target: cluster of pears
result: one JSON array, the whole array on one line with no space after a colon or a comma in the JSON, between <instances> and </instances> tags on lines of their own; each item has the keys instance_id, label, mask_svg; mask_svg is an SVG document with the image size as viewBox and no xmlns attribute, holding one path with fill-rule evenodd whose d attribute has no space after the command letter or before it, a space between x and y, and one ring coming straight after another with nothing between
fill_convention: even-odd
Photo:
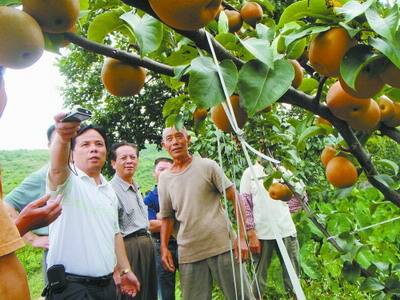
<instances>
[{"instance_id":1,"label":"cluster of pears","mask_svg":"<svg viewBox=\"0 0 400 300\"><path fill-rule=\"evenodd\" d=\"M241 7L240 12L235 10L225 9L224 12L226 14L228 21L229 32L233 33L240 30L244 22L254 27L260 22L263 16L263 9L258 3L254 2L247 2ZM221 6L221 11L224 8Z\"/></svg>"},{"instance_id":2,"label":"cluster of pears","mask_svg":"<svg viewBox=\"0 0 400 300\"><path fill-rule=\"evenodd\" d=\"M326 169L326 175L328 182L332 184L335 188L344 188L349 187L353 185L357 182L358 178L358 173L356 168L350 160L343 156L339 155L334 147L330 146L326 146L323 150L321 154L321 161Z\"/></svg>"},{"instance_id":3,"label":"cluster of pears","mask_svg":"<svg viewBox=\"0 0 400 300\"><path fill-rule=\"evenodd\" d=\"M222 0L193 0L189 1L185 0L149 0L150 6L160 19L166 24L175 29L186 31L196 30L205 26L217 16L223 9ZM233 10L226 10L225 12L228 18L229 27L231 32L235 32L241 28L243 21L253 26L260 21L263 15L263 11L260 5L255 2L247 2L242 7L240 13Z\"/></svg>"},{"instance_id":4,"label":"cluster of pears","mask_svg":"<svg viewBox=\"0 0 400 300\"><path fill-rule=\"evenodd\" d=\"M55 34L59 34L73 30L74 25L79 17L80 5L79 0L51 0L47 1L39 0L22 0L23 11L16 8L4 6L0 6L0 35L2 39L0 46L0 65L9 68L19 69L28 67L37 61L43 53L44 47L44 37L43 32Z\"/></svg>"},{"instance_id":5,"label":"cluster of pears","mask_svg":"<svg viewBox=\"0 0 400 300\"><path fill-rule=\"evenodd\" d=\"M372 99L379 93L386 84L390 85L397 88L400 87L400 69L396 68L392 63L385 61L374 62L367 65L361 70L356 79L354 89L347 85L347 84L340 75L340 65L344 56L348 50L357 44L356 40L351 38L345 29L340 27L334 27L327 31L319 34L311 41L309 49L309 61L312 67L320 74L327 77L338 77L338 79L329 89L326 99L327 105L333 114L340 119L344 120L354 129L368 132L376 129L380 121L384 122L388 126L398 126L400 123L400 116L396 111L398 106L391 101L387 101L387 97L383 97L385 100L378 99L378 103ZM380 64L384 66L376 66Z\"/></svg>"}]
</instances>

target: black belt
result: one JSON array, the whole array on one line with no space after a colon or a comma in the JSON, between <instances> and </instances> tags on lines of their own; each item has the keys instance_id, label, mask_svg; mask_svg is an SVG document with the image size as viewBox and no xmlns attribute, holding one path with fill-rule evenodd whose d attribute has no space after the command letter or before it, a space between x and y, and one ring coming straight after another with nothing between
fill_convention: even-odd
<instances>
[{"instance_id":1,"label":"black belt","mask_svg":"<svg viewBox=\"0 0 400 300\"><path fill-rule=\"evenodd\" d=\"M149 236L149 234L146 229L140 229L140 230L133 232L125 236L124 239L130 238L131 237L148 236Z\"/></svg>"},{"instance_id":2,"label":"black belt","mask_svg":"<svg viewBox=\"0 0 400 300\"><path fill-rule=\"evenodd\" d=\"M113 278L113 274L111 272L111 274L99 277L94 277L84 276L66 273L66 279L68 282L72 282L84 284L100 286L107 286Z\"/></svg>"}]
</instances>

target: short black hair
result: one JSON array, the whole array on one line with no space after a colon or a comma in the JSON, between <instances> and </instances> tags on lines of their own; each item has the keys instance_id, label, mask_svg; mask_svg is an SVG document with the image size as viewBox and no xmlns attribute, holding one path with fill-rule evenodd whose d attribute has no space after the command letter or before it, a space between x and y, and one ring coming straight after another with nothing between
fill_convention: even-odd
<instances>
[{"instance_id":1,"label":"short black hair","mask_svg":"<svg viewBox=\"0 0 400 300\"><path fill-rule=\"evenodd\" d=\"M154 168L159 164L157 163L164 161L164 162L168 162L172 164L173 162L174 161L170 158L164 157L161 157L157 158L154 162Z\"/></svg>"},{"instance_id":2,"label":"short black hair","mask_svg":"<svg viewBox=\"0 0 400 300\"><path fill-rule=\"evenodd\" d=\"M120 147L125 146L129 146L135 149L136 150L136 154L139 159L139 149L137 145L133 143L131 143L124 141L122 141L117 143L112 144L110 152L110 159L114 161L117 159L116 150Z\"/></svg>"},{"instance_id":3,"label":"short black hair","mask_svg":"<svg viewBox=\"0 0 400 300\"><path fill-rule=\"evenodd\" d=\"M52 125L48 128L46 133L47 135L48 142L50 142L53 134L55 130L55 126L54 124Z\"/></svg>"},{"instance_id":4,"label":"short black hair","mask_svg":"<svg viewBox=\"0 0 400 300\"><path fill-rule=\"evenodd\" d=\"M76 143L76 138L78 137L87 131L92 129L96 131L100 134L103 139L105 143L106 150L108 150L109 146L108 140L107 137L105 130L101 127L96 125L83 125L77 132L76 136L72 139L71 144L71 150L74 150Z\"/></svg>"}]
</instances>

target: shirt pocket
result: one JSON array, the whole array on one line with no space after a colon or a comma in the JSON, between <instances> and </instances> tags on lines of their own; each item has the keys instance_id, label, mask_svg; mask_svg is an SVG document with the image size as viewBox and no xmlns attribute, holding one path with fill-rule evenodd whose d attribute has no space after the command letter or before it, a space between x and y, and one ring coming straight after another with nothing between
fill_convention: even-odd
<instances>
[{"instance_id":1,"label":"shirt pocket","mask_svg":"<svg viewBox=\"0 0 400 300\"><path fill-rule=\"evenodd\" d=\"M135 212L135 208L134 205L133 200L129 201L126 201L122 202L122 208L124 212L128 215L130 215L134 213Z\"/></svg>"}]
</instances>

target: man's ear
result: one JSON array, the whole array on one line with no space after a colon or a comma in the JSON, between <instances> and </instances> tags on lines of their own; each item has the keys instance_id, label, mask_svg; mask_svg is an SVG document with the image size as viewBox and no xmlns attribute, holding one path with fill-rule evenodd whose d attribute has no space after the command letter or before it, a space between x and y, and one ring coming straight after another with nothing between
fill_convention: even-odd
<instances>
[{"instance_id":1,"label":"man's ear","mask_svg":"<svg viewBox=\"0 0 400 300\"><path fill-rule=\"evenodd\" d=\"M187 135L187 138L188 144L191 144L191 136L189 135Z\"/></svg>"},{"instance_id":2,"label":"man's ear","mask_svg":"<svg viewBox=\"0 0 400 300\"><path fill-rule=\"evenodd\" d=\"M116 170L115 163L116 165L116 161L115 160L111 160L111 165L114 170Z\"/></svg>"}]
</instances>

